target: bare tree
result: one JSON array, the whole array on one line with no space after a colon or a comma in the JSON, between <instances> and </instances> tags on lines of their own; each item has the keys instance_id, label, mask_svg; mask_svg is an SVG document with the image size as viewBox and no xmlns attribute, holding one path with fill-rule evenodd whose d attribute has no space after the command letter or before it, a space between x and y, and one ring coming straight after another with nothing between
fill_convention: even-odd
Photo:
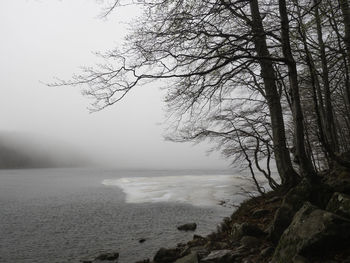
<instances>
[{"instance_id":1,"label":"bare tree","mask_svg":"<svg viewBox=\"0 0 350 263\"><path fill-rule=\"evenodd\" d=\"M264 175L273 189L279 186L271 177L269 166L270 159L274 159L284 188L288 189L298 183L303 176L312 181L317 177L316 170L334 161L338 164L350 167L349 163L340 156L350 148L350 76L350 41L349 4L347 0L340 0L337 6L330 0L225 0L205 0L201 1L185 0L175 1L165 0L113 1L105 15L110 15L114 9L126 4L140 5L144 11L142 19L134 24L134 28L127 38L124 49L109 51L103 56L107 62L95 68L88 68L80 75L76 75L72 81L56 83L60 85L86 85L85 94L94 98L93 110L100 110L119 101L135 86L157 80L165 80L167 92L166 102L174 124L175 135L170 139L181 141L211 139L227 157L240 158L246 161L251 172L255 175L253 168ZM295 149L295 164L291 160L290 149ZM265 169L260 165L262 160L268 162Z\"/></svg>"}]
</instances>

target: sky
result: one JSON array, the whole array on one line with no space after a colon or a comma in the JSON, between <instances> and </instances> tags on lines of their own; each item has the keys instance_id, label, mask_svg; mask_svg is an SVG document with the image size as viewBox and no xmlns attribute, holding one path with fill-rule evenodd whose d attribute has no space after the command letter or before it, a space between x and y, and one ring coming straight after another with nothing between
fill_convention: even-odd
<instances>
[{"instance_id":1,"label":"sky","mask_svg":"<svg viewBox=\"0 0 350 263\"><path fill-rule=\"evenodd\" d=\"M121 102L100 112L90 114L87 108L91 102L88 98L81 95L81 90L76 87L49 87L43 84L53 82L57 78L69 80L73 73L79 73L80 66L92 66L98 61L93 52L104 51L121 45L128 28L125 22L137 17L138 11L133 7L124 8L115 12L106 19L100 18L103 6L94 0L40 0L1 0L0 5L0 87L1 91L0 102L0 131L36 134L51 141L68 145L88 156L100 164L125 169L228 169L229 162L220 158L218 153L207 155L208 144L193 145L189 143L180 143L165 142L163 136L166 125L162 125L165 119L163 97L165 92L160 91L155 84L136 88Z\"/></svg>"}]
</instances>

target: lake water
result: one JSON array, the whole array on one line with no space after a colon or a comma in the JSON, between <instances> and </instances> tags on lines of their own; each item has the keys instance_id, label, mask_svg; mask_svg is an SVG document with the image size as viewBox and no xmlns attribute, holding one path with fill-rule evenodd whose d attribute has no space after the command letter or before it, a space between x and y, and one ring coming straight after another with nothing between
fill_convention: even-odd
<instances>
[{"instance_id":1,"label":"lake water","mask_svg":"<svg viewBox=\"0 0 350 263\"><path fill-rule=\"evenodd\" d=\"M77 262L81 259L94 256L102 252L118 251L120 255L119 263L130 263L145 258L151 258L160 247L170 247L193 238L193 233L180 232L176 229L177 225L195 221L198 226L196 234L205 235L215 230L217 224L221 222L223 217L229 216L234 208L218 205L221 201L238 204L244 197L240 194L242 185L249 189L245 180L236 177L225 171L122 171L121 170L85 169L54 169L0 170L0 263L18 263ZM147 240L143 243L137 242L142 238Z\"/></svg>"}]
</instances>

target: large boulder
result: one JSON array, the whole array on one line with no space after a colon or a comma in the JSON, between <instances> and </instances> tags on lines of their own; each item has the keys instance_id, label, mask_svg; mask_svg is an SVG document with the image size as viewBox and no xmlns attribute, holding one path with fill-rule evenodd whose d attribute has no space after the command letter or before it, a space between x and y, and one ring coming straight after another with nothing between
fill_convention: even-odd
<instances>
[{"instance_id":1,"label":"large boulder","mask_svg":"<svg viewBox=\"0 0 350 263\"><path fill-rule=\"evenodd\" d=\"M346 244L346 242L350 237L350 220L327 211L319 209L308 202L307 201L295 215L289 227L284 232L280 239L272 260L273 263L293 263L293 258L297 255L306 256L314 254L318 255L324 251L330 250L336 248L341 245Z\"/></svg>"},{"instance_id":2,"label":"large boulder","mask_svg":"<svg viewBox=\"0 0 350 263\"><path fill-rule=\"evenodd\" d=\"M267 230L268 234L268 238L276 244L279 240L282 234L288 226L289 226L296 211L295 212L294 208L288 205L282 205L276 212L274 216L274 218L272 222Z\"/></svg>"},{"instance_id":3,"label":"large boulder","mask_svg":"<svg viewBox=\"0 0 350 263\"><path fill-rule=\"evenodd\" d=\"M350 196L342 193L337 192L335 193L334 193L327 206L326 210L345 217L349 217L350 219Z\"/></svg>"},{"instance_id":4,"label":"large boulder","mask_svg":"<svg viewBox=\"0 0 350 263\"><path fill-rule=\"evenodd\" d=\"M170 263L175 261L182 256L181 249L177 248L173 248L169 249L165 248L160 248L154 257L154 262L159 263Z\"/></svg>"},{"instance_id":5,"label":"large boulder","mask_svg":"<svg viewBox=\"0 0 350 263\"><path fill-rule=\"evenodd\" d=\"M207 247L201 246L197 246L195 247L191 247L184 251L183 254L184 255L191 253L196 253L198 260L203 258L207 256L210 252L211 251L206 248Z\"/></svg>"},{"instance_id":6,"label":"large boulder","mask_svg":"<svg viewBox=\"0 0 350 263\"><path fill-rule=\"evenodd\" d=\"M177 227L178 230L185 231L193 231L197 228L197 224L195 223L186 223L188 224L181 225Z\"/></svg>"},{"instance_id":7,"label":"large boulder","mask_svg":"<svg viewBox=\"0 0 350 263\"><path fill-rule=\"evenodd\" d=\"M312 188L310 184L305 179L295 187L290 190L283 199L281 206L275 213L274 218L272 222L267 230L269 239L275 243L277 243L285 229L289 226L295 213L301 208L305 201L309 200L311 197Z\"/></svg>"},{"instance_id":8,"label":"large boulder","mask_svg":"<svg viewBox=\"0 0 350 263\"><path fill-rule=\"evenodd\" d=\"M198 263L198 257L196 252L192 252L186 256L179 259L174 262L176 263Z\"/></svg>"},{"instance_id":9,"label":"large boulder","mask_svg":"<svg viewBox=\"0 0 350 263\"><path fill-rule=\"evenodd\" d=\"M232 263L234 259L235 256L232 250L228 250L227 249L223 250L219 250L213 251L206 257L201 260L201 262L206 263Z\"/></svg>"}]
</instances>

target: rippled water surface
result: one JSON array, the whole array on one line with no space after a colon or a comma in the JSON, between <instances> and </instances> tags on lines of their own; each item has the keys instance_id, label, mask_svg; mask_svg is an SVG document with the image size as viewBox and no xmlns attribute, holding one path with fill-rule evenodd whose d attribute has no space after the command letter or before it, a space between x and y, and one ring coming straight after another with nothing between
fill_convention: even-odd
<instances>
[{"instance_id":1,"label":"rippled water surface","mask_svg":"<svg viewBox=\"0 0 350 263\"><path fill-rule=\"evenodd\" d=\"M231 214L233 208L226 208L217 204L221 200L234 199L237 203L243 198L237 194L242 181L234 178L225 172L183 171L124 171L89 169L36 169L34 170L4 170L0 172L0 262L30 263L35 262L79 262L81 258L92 257L102 252L119 251L121 263L129 263L152 256L158 248L165 245L170 247L179 242L189 240L194 233L178 232L176 225L195 221L198 225L197 234L209 234L223 218ZM138 239L145 238L146 242L139 244Z\"/></svg>"}]
</instances>

